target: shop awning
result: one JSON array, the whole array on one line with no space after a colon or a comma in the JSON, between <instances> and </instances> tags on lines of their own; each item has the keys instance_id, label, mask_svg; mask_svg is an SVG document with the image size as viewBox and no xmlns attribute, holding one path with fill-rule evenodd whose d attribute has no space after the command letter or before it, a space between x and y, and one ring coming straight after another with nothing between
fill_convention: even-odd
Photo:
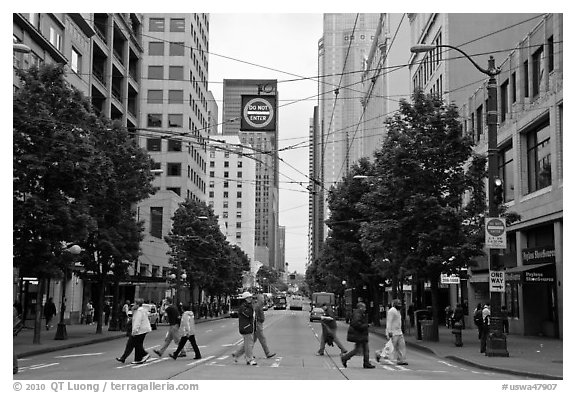
<instances>
[{"instance_id":1,"label":"shop awning","mask_svg":"<svg viewBox=\"0 0 576 393\"><path fill-rule=\"evenodd\" d=\"M555 282L555 271L553 263L545 263L543 264L524 265L506 269L505 273L506 281L516 281L526 283L551 283Z\"/></svg>"}]
</instances>

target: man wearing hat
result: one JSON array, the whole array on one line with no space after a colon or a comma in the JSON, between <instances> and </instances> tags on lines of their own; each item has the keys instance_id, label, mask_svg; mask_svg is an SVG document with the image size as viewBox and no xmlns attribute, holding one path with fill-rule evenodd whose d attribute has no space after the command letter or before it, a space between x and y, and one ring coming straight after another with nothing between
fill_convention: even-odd
<instances>
[{"instance_id":1,"label":"man wearing hat","mask_svg":"<svg viewBox=\"0 0 576 393\"><path fill-rule=\"evenodd\" d=\"M240 299L245 300L240 306L238 312L239 328L239 332L243 337L243 350L247 365L257 365L253 355L255 324L255 312L252 305L252 294L246 291L240 295ZM232 355L236 363L242 351L240 349Z\"/></svg>"}]
</instances>

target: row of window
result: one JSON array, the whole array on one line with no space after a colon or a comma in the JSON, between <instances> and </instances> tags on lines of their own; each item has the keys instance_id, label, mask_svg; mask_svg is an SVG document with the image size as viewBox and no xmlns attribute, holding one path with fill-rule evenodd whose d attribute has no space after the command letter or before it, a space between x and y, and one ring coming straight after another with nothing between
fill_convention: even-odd
<instances>
[{"instance_id":1,"label":"row of window","mask_svg":"<svg viewBox=\"0 0 576 393\"><path fill-rule=\"evenodd\" d=\"M443 48L438 47L433 50L426 53L418 68L413 77L413 85L414 89L423 88L428 82L434 73L436 67L440 64L443 59L443 55L442 52ZM442 35L440 31L431 45L442 45ZM439 88L436 93L440 94L441 88L441 82Z\"/></svg>"},{"instance_id":2,"label":"row of window","mask_svg":"<svg viewBox=\"0 0 576 393\"><path fill-rule=\"evenodd\" d=\"M243 162L241 161L237 161L237 166L238 168L242 168L243 166ZM230 164L230 162L228 161L224 161L224 168L228 168ZM214 161L210 161L210 167L213 168L216 166L216 162Z\"/></svg>"},{"instance_id":3,"label":"row of window","mask_svg":"<svg viewBox=\"0 0 576 393\"><path fill-rule=\"evenodd\" d=\"M238 180L233 180L232 182L236 183L237 188L242 188L242 181ZM215 186L215 181L211 180L210 182L209 180L209 188L214 188ZM229 181L223 181L223 188L229 188Z\"/></svg>"},{"instance_id":4,"label":"row of window","mask_svg":"<svg viewBox=\"0 0 576 393\"><path fill-rule=\"evenodd\" d=\"M224 191L223 194L223 198L229 198L229 193L228 191ZM238 199L242 198L242 193L241 191L237 191L236 196ZM214 198L214 194L215 195L214 191L209 191L209 198Z\"/></svg>"}]
</instances>

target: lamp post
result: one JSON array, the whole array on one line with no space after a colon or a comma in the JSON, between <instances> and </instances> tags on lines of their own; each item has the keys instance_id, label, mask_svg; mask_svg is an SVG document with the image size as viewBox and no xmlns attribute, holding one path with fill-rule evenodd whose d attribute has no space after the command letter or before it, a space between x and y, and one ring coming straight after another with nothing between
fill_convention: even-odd
<instances>
[{"instance_id":1,"label":"lamp post","mask_svg":"<svg viewBox=\"0 0 576 393\"><path fill-rule=\"evenodd\" d=\"M440 45L416 45L410 48L412 53L428 52L434 49L444 47L452 49L462 54L482 73L488 76L487 93L488 95L486 113L486 121L488 132L488 188L487 192L488 202L488 213L489 217L498 217L498 204L495 200L494 185L497 185L498 174L497 123L498 110L497 109L497 92L496 75L500 74L500 69L496 67L494 57L490 56L487 69L480 67L470 56L460 49L451 45L442 44ZM490 332L487 343L486 356L493 356L508 357L506 338L502 329L501 306L501 297L500 292L490 292L490 305L491 310L490 325ZM488 254L488 266L491 271L501 269L497 262L497 250L490 248Z\"/></svg>"},{"instance_id":2,"label":"lamp post","mask_svg":"<svg viewBox=\"0 0 576 393\"><path fill-rule=\"evenodd\" d=\"M57 326L57 330L55 335L54 340L65 340L68 338L67 335L66 325L64 322L64 313L66 306L66 283L68 272L68 263L64 263L64 276L62 282L62 291L61 300L60 317L59 322ZM79 246L74 244L70 245L63 249L63 252L67 252L73 255L78 255L83 249Z\"/></svg>"}]
</instances>

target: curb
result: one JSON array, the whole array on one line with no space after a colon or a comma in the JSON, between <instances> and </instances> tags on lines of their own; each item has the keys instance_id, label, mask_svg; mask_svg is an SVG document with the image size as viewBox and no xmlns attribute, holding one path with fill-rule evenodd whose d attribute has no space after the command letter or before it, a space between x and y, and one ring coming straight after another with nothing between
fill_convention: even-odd
<instances>
[{"instance_id":1,"label":"curb","mask_svg":"<svg viewBox=\"0 0 576 393\"><path fill-rule=\"evenodd\" d=\"M505 369L494 367L484 365L461 358L457 356L450 355L444 356L439 355L432 349L420 344L406 341L406 346L420 351L429 353L441 358L445 358L459 363L490 371L506 374L521 376L538 379L549 380L563 380L563 376L558 376L534 373L524 371ZM370 332L384 338L388 337L384 333L378 332L370 328Z\"/></svg>"},{"instance_id":2,"label":"curb","mask_svg":"<svg viewBox=\"0 0 576 393\"><path fill-rule=\"evenodd\" d=\"M43 354L77 347L94 344L102 342L109 341L121 338L127 337L125 332L121 332L116 335L111 335L104 337L95 338L87 340L70 343L49 347L29 351L15 354L17 358L21 358ZM228 318L230 317L228 315L209 319L202 319L195 321L196 324L211 321Z\"/></svg>"}]
</instances>

